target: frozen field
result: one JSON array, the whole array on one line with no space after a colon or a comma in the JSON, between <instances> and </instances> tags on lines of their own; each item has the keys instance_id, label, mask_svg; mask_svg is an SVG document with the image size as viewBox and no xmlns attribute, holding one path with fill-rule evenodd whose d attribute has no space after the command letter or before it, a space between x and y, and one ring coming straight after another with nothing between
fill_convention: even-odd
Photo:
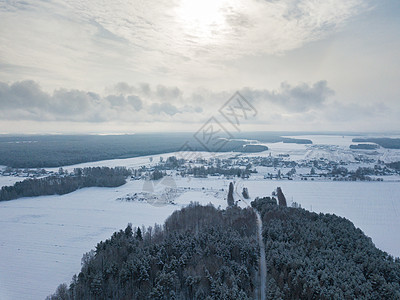
<instances>
[{"instance_id":1,"label":"frozen field","mask_svg":"<svg viewBox=\"0 0 400 300\"><path fill-rule=\"evenodd\" d=\"M159 206L153 206L144 202L128 202L115 200L133 192L141 192L143 187L143 181L130 181L124 186L117 188L87 188L62 196L47 196L32 198L26 198L0 203L0 299L43 299L49 294L53 292L59 283L69 282L72 276L80 270L80 260L84 252L93 249L98 242L108 238L117 230L124 229L129 222L136 226L150 226L156 223L161 223L175 210L194 201L206 204L212 202L217 206L225 206L226 201L214 198L214 192L197 189L185 192L176 201L177 205ZM182 186L189 183L185 182Z\"/></svg>"},{"instance_id":2,"label":"frozen field","mask_svg":"<svg viewBox=\"0 0 400 300\"><path fill-rule=\"evenodd\" d=\"M363 136L349 136L327 135L306 135L302 136L286 136L290 138L308 139L312 141L312 145L277 143L262 143L270 148L265 152L267 153L271 152L272 155L285 154L289 154L291 160L313 159L324 158L334 161L338 161L355 162L355 156L362 154L367 155L376 160L381 160L385 162L389 162L400 161L400 150L396 149L385 149L381 147L375 151L361 150L352 150L348 147L357 143L352 142L352 138L363 138ZM399 137L393 134L392 138L397 138ZM254 156L259 156L255 152Z\"/></svg>"},{"instance_id":3,"label":"frozen field","mask_svg":"<svg viewBox=\"0 0 400 300\"><path fill-rule=\"evenodd\" d=\"M132 181L119 188L87 188L62 196L51 196L22 199L0 203L1 236L0 249L0 299L41 299L53 292L59 283L69 282L73 274L79 272L82 254L94 248L99 241L110 237L114 231L125 228L128 222L138 226L150 226L156 222L161 223L176 209L193 201L198 201L205 204L211 202L216 206L226 207L225 195L229 181L221 179L194 179L180 178L176 180L178 188L182 191L175 200L176 205L153 206L143 202L133 201L129 202L115 200L133 192L142 192L143 181ZM290 205L291 200L298 202L306 209L319 212L334 213L352 220L354 224L370 236L378 247L396 256L400 256L400 238L395 229L400 227L400 187L399 183L383 182L376 183L344 182L301 182L249 180L241 183L249 188L251 197L269 195L277 186L281 186Z\"/></svg>"},{"instance_id":4,"label":"frozen field","mask_svg":"<svg viewBox=\"0 0 400 300\"><path fill-rule=\"evenodd\" d=\"M22 177L12 176L0 176L0 187L5 186L9 186L14 185L15 182L22 181L27 178Z\"/></svg>"}]
</instances>

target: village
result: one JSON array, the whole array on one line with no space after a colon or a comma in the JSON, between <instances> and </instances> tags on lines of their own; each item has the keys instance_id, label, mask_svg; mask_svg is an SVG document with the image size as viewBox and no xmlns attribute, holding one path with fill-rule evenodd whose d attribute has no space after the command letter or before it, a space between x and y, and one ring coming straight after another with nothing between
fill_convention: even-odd
<instances>
[{"instance_id":1,"label":"village","mask_svg":"<svg viewBox=\"0 0 400 300\"><path fill-rule=\"evenodd\" d=\"M262 178L266 180L300 180L359 181L369 181L400 180L400 171L390 167L382 161L377 161L362 157L352 162L344 161L333 161L325 158L313 159L309 160L305 159L296 161L291 159L289 154L280 154L272 157L271 153L267 156L248 156L241 154L236 154L226 158L212 157L208 159L203 158L191 159L187 160L182 158L179 159L174 156L170 156L165 161L161 158L157 165L148 167L144 166L136 170L132 170L131 180L151 179L155 180L160 179L164 176L171 175L184 177L203 178L212 177L230 179L239 178L244 179L255 178Z\"/></svg>"},{"instance_id":2,"label":"village","mask_svg":"<svg viewBox=\"0 0 400 300\"><path fill-rule=\"evenodd\" d=\"M331 160L325 157L296 159L287 153L276 153L272 155L271 151L262 156L233 153L204 157L200 155L182 156L178 154L169 156L150 156L148 162L137 168L128 168L131 174L129 180L158 180L166 176L175 176L195 178L205 178L209 177L231 179L238 178L245 179L254 178L266 180L329 181L400 181L400 170L381 160L365 155L356 155L353 160ZM64 177L76 175L73 169L66 167L57 169L35 168L18 168L4 167L0 172L0 176L9 176L21 181L28 178L40 178L50 176Z\"/></svg>"}]
</instances>

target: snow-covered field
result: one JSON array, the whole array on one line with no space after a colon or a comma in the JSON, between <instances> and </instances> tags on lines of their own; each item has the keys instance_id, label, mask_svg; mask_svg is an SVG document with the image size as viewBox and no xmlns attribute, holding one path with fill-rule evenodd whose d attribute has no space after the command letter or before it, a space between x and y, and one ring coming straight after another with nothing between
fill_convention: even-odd
<instances>
[{"instance_id":1,"label":"snow-covered field","mask_svg":"<svg viewBox=\"0 0 400 300\"><path fill-rule=\"evenodd\" d=\"M153 155L130 158L122 159L107 160L101 161L84 163L73 165L68 166L64 166L63 169L71 172L74 168L95 167L99 166L110 167L122 166L128 168L139 168L142 166L154 166L160 162L160 159L166 160L168 157L175 156L178 158L182 158L186 159L199 157L200 158L207 159L211 157L223 159L237 154L233 152L208 152L204 151L190 152L183 151L179 152L175 152ZM51 171L58 171L60 168L46 168L46 170Z\"/></svg>"},{"instance_id":2,"label":"snow-covered field","mask_svg":"<svg viewBox=\"0 0 400 300\"><path fill-rule=\"evenodd\" d=\"M12 176L0 176L0 187L5 186L9 186L14 185L15 182L22 181L27 178L22 177Z\"/></svg>"},{"instance_id":3,"label":"snow-covered field","mask_svg":"<svg viewBox=\"0 0 400 300\"><path fill-rule=\"evenodd\" d=\"M269 150L264 152L264 155L269 155L270 152L273 156L280 154L289 154L291 160L313 159L324 158L334 161L340 161L351 162L355 161L355 156L362 154L370 154L372 158L386 162L400 161L400 150L396 149L388 149L380 148L376 150L351 150L348 146L358 144L351 141L354 138L361 138L364 136L349 136L327 135L307 135L303 136L286 136L289 138L310 139L313 143L312 145L306 144L276 143L260 143L269 147ZM255 153L250 156L259 156L259 153ZM390 136L396 139L397 136Z\"/></svg>"},{"instance_id":4,"label":"snow-covered field","mask_svg":"<svg viewBox=\"0 0 400 300\"><path fill-rule=\"evenodd\" d=\"M34 198L26 198L0 203L0 233L1 237L0 246L0 299L43 299L52 292L59 283L70 281L72 275L80 271L80 260L83 253L93 249L98 242L110 237L113 232L125 228L127 224L150 226L156 223L161 223L175 210L181 206L173 205L157 207L146 203L117 201L116 199L132 192L142 190L143 182L132 181L119 188L87 188L62 196L46 196ZM182 205L188 204L192 200L210 202L211 197L199 192L184 194L178 202Z\"/></svg>"},{"instance_id":5,"label":"snow-covered field","mask_svg":"<svg viewBox=\"0 0 400 300\"><path fill-rule=\"evenodd\" d=\"M110 237L114 231L125 228L130 221L134 226L149 226L155 223L161 223L175 210L193 201L198 201L204 204L211 202L216 206L226 207L225 197L229 181L222 179L198 179L176 178L176 185L184 192L179 193L174 205L153 206L145 202L115 200L133 192L142 192L143 181L131 181L119 188L87 188L62 196L50 196L22 199L0 203L1 236L0 249L0 299L42 299L55 290L59 283L69 282L73 274L79 272L82 254L94 248L99 241ZM378 247L396 256L400 256L400 237L395 234L395 228L400 228L400 184L389 182L363 183L359 182L314 182L248 180L240 183L248 187L251 197L269 195L277 186L281 186L289 202L294 201L299 202L304 208L318 212L334 213L352 220L356 226L361 228L374 242Z\"/></svg>"},{"instance_id":6,"label":"snow-covered field","mask_svg":"<svg viewBox=\"0 0 400 300\"><path fill-rule=\"evenodd\" d=\"M151 205L143 201L131 201L117 200L133 194L143 192L144 180L130 181L122 187L114 188L87 188L62 196L47 196L32 198L26 198L0 203L0 299L43 299L55 290L59 283L69 283L72 276L80 271L80 259L84 253L94 248L99 241L109 238L114 231L125 228L129 222L136 226L148 226L163 222L173 211L194 201L206 204L211 202L217 207L225 207L229 180L217 177L201 178L191 178L173 177L176 187L171 200L176 204L160 205ZM268 196L278 186L282 187L289 204L293 201L300 203L303 208L317 212L332 213L348 218L371 238L377 247L395 256L400 256L400 237L395 230L400 227L400 182L276 181L263 179L261 174L257 174L249 179L237 182L238 186L247 186L251 197ZM177 154L171 153L149 157L145 157L89 163L65 167L71 171L74 167L97 166L122 166L138 168L142 165L155 165L161 157L165 158ZM301 145L277 143L272 145L272 149L261 154L266 156L272 151L276 153L296 153L299 158L306 156L311 145ZM11 185L16 178L9 177L0 177L0 185ZM344 146L336 142L336 147L348 147L349 140L347 138ZM219 153L219 157L229 157L232 153ZM158 185L154 190L158 193L162 192L162 186ZM208 157L213 154L202 152L202 157Z\"/></svg>"}]
</instances>

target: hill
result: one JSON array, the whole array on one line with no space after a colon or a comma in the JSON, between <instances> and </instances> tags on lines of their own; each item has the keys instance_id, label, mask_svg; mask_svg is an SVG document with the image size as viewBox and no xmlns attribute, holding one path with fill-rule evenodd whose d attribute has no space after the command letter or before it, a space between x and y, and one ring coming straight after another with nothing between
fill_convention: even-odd
<instances>
[{"instance_id":1,"label":"hill","mask_svg":"<svg viewBox=\"0 0 400 300\"><path fill-rule=\"evenodd\" d=\"M256 234L256 220L254 212L248 208L231 207L226 210L219 210L211 206L192 205L174 213L167 219L164 225L146 229L128 227L113 234L111 238L98 244L96 250L83 255L81 272L73 278L69 287L65 284L60 285L55 293L47 299L134 299L253 299L257 291L259 251ZM370 239L366 236L348 220L334 215L312 213L303 209L278 206L275 198L266 197L252 201L252 206L260 212L262 217L267 269L267 299L400 299L400 260L376 248Z\"/></svg>"},{"instance_id":2,"label":"hill","mask_svg":"<svg viewBox=\"0 0 400 300\"><path fill-rule=\"evenodd\" d=\"M85 254L82 260L82 269L78 276L75 275L69 288L62 284L50 299L204 299L253 299L255 287L254 277L258 267L255 216L251 209L240 209L235 207L222 211L210 206L202 206L194 204L174 213L167 219L163 227L157 226L145 230L128 226L125 230L114 233L111 238L97 245L96 250Z\"/></svg>"}]
</instances>

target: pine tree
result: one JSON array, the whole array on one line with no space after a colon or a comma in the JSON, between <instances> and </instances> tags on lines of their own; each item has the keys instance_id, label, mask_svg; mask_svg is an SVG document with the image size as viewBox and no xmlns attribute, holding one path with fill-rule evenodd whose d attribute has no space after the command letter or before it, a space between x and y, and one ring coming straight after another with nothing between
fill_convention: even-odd
<instances>
[{"instance_id":1,"label":"pine tree","mask_svg":"<svg viewBox=\"0 0 400 300\"><path fill-rule=\"evenodd\" d=\"M283 206L286 207L287 205L286 199L280 187L278 187L277 190L277 194L279 205L279 206Z\"/></svg>"},{"instance_id":2,"label":"pine tree","mask_svg":"<svg viewBox=\"0 0 400 300\"><path fill-rule=\"evenodd\" d=\"M232 182L230 182L229 187L228 196L227 198L228 206L233 206L234 204L233 191L234 187Z\"/></svg>"},{"instance_id":3,"label":"pine tree","mask_svg":"<svg viewBox=\"0 0 400 300\"><path fill-rule=\"evenodd\" d=\"M129 223L126 228L125 230L125 234L127 237L131 237L133 233L132 229L132 225L133 224Z\"/></svg>"},{"instance_id":4,"label":"pine tree","mask_svg":"<svg viewBox=\"0 0 400 300\"><path fill-rule=\"evenodd\" d=\"M138 226L135 237L136 239L141 241L143 240L142 233L139 227Z\"/></svg>"},{"instance_id":5,"label":"pine tree","mask_svg":"<svg viewBox=\"0 0 400 300\"><path fill-rule=\"evenodd\" d=\"M315 175L316 173L315 169L316 168L312 167L310 173L311 175Z\"/></svg>"}]
</instances>

